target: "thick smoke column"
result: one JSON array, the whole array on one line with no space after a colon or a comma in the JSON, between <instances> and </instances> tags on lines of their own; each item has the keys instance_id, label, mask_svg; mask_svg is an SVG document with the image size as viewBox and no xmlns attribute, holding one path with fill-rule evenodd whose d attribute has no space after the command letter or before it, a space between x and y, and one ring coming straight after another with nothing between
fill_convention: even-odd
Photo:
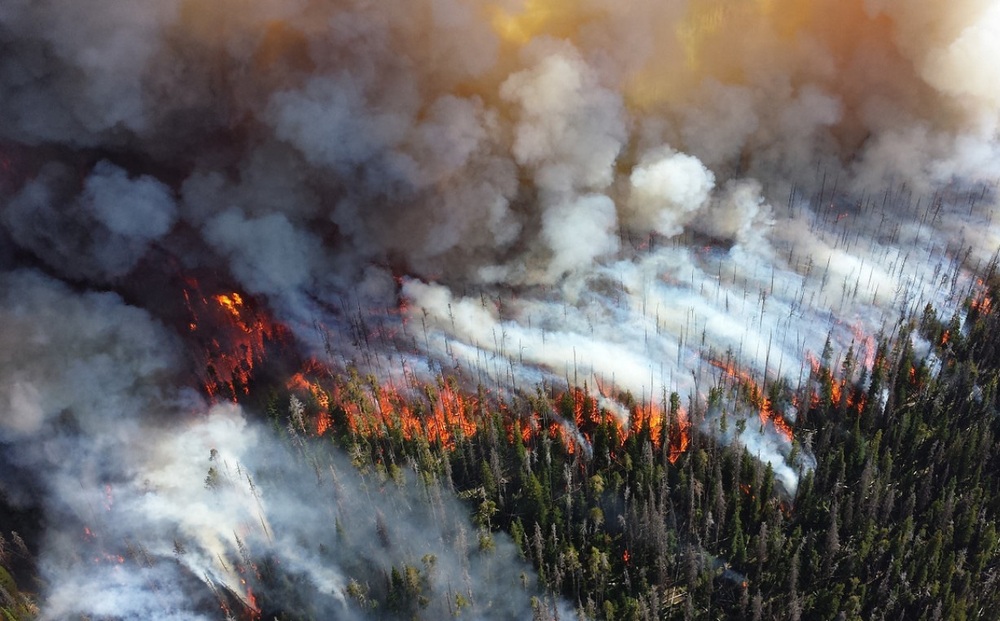
<instances>
[{"instance_id":1,"label":"thick smoke column","mask_svg":"<svg viewBox=\"0 0 1000 621\"><path fill-rule=\"evenodd\" d=\"M299 467L232 407L211 409L193 387L184 302L165 299L163 286L194 272L255 296L293 331L301 350L378 373L382 379L447 372L510 393L539 382L608 387L656 403L672 390L690 397L708 431L721 414L750 417L744 405L705 403L709 388L725 383L731 362L757 382L802 385L829 337L836 358L852 346L861 360L874 354L874 337L929 302L950 315L1000 244L993 218L1000 145L1000 3L988 0L929 3L881 0L611 2L604 0L215 1L7 0L0 9L0 314L5 326L0 395L0 490L15 505L41 507L48 525L41 544L45 618L80 612L146 619L156 610L191 619L218 601L199 584L249 597L229 563L244 544L273 554L317 584L316 607L337 606L348 547L327 557L294 542L330 514L286 515L304 489L281 484ZM769 422L723 436L773 464L785 488L792 491L810 456L788 464L791 445ZM110 561L79 550L82 536L92 549L144 557L142 573L121 575ZM230 465L222 491L204 487L211 447ZM512 569L471 567L441 551L441 561L502 582ZM258 499L247 479L261 469L278 472ZM85 591L116 593L114 611L78 595ZM443 499L424 506L451 516L460 512ZM365 487L343 465L339 485ZM402 562L386 544L384 564ZM427 550L446 539L431 533Z\"/></svg>"}]
</instances>

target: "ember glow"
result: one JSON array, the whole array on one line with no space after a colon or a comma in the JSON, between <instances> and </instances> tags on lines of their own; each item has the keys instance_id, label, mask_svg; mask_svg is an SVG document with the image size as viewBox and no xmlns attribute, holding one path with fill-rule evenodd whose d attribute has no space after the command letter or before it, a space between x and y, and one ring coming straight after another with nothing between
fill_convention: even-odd
<instances>
[{"instance_id":1,"label":"ember glow","mask_svg":"<svg viewBox=\"0 0 1000 621\"><path fill-rule=\"evenodd\" d=\"M190 336L195 342L196 365L205 391L211 399L228 399L234 402L248 393L255 368L264 360L269 346L279 344L288 337L287 329L268 316L265 311L245 303L242 295L238 292L224 293L207 296L203 293L197 280L188 277L184 293L185 305L190 315L189 328Z\"/></svg>"},{"instance_id":2,"label":"ember glow","mask_svg":"<svg viewBox=\"0 0 1000 621\"><path fill-rule=\"evenodd\" d=\"M758 412L761 428L771 425L775 431L790 443L794 435L791 427L782 414L775 411L770 399L765 393L763 388L747 373L739 370L731 362L727 364L716 360L709 360L711 365L723 371L725 377L734 382L740 393L740 396Z\"/></svg>"},{"instance_id":3,"label":"ember glow","mask_svg":"<svg viewBox=\"0 0 1000 621\"><path fill-rule=\"evenodd\" d=\"M842 405L855 414L860 414L865 408L865 398L854 393L854 381L849 377L836 378L833 370L824 365L814 355L807 353L807 358L810 364L812 375L816 382L810 401L812 407L818 407L824 398L829 398L830 403ZM864 367L869 371L874 368L875 360L873 359L872 366ZM821 394L825 391L829 391L828 395Z\"/></svg>"},{"instance_id":4,"label":"ember glow","mask_svg":"<svg viewBox=\"0 0 1000 621\"><path fill-rule=\"evenodd\" d=\"M346 430L451 446L485 431L489 414L504 403L531 404L504 418L505 433L528 444L552 437L585 459L605 430L617 443L645 435L676 466L699 433L744 445L791 495L815 460L792 431L816 400L830 398L852 416L878 405L859 403L852 385L881 367L877 345L930 306L948 327L940 340L957 339L967 313L992 313L987 274L1000 242L995 216L1000 175L1000 6L995 2L800 0L633 2L551 0L215 1L13 0L0 13L0 315L5 325L0 353L0 493L46 517L40 544L42 618L108 617L101 603L78 592L116 593L122 619L147 619L167 608L183 619L210 618L203 610L256 611L263 587L236 569L242 540L322 587L304 596L333 618L342 613L350 556L325 557L300 543L330 532L331 514L350 523L345 492L331 507L310 504L316 490L293 484L259 493L253 468L356 490L371 488L334 467L304 473L284 463L275 435L286 435L306 461L310 442ZM142 540L136 571L73 553L85 524L112 546ZM312 418L273 430L258 424L269 388L288 390ZM393 526L406 541L421 542L442 520L401 516ZM477 614L516 617L531 608L520 600ZM365 514L421 504L366 499ZM475 565L446 545L439 553L454 568ZM739 434L721 424L732 415L746 424ZM386 534L355 523L373 541ZM512 556L504 576L521 574Z\"/></svg>"},{"instance_id":5,"label":"ember glow","mask_svg":"<svg viewBox=\"0 0 1000 621\"><path fill-rule=\"evenodd\" d=\"M970 303L970 308L977 313L981 315L988 315L992 310L992 299L986 286L981 278L977 278L973 290L973 294Z\"/></svg>"}]
</instances>

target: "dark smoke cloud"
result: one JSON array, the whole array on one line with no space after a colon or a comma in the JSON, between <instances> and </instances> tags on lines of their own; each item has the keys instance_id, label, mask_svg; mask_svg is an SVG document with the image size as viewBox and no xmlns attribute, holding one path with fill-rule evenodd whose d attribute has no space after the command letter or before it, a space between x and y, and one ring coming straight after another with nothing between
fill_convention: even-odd
<instances>
[{"instance_id":1,"label":"dark smoke cloud","mask_svg":"<svg viewBox=\"0 0 1000 621\"><path fill-rule=\"evenodd\" d=\"M249 468L295 469L266 436L233 410L211 411L187 384L185 324L156 288L176 272L195 271L258 297L293 329L305 353L320 353L332 342L336 356L387 376L460 368L470 379L508 391L539 381L612 384L650 401L676 389L698 403L719 374L704 362L730 356L759 378L800 384L808 374L805 352L818 353L829 335L839 357L929 301L945 314L956 311L976 269L990 260L1000 242L993 219L998 158L1000 5L990 0L919 4L902 0L615 2L608 0L215 1L6 0L0 8L0 310L5 321L0 397L1 489L13 503L41 505L48 519L41 558L47 619L77 611L149 619L154 611L192 619L211 596L176 598L199 584L237 586L218 560L232 557L241 522L273 521L274 540L258 532L253 544L309 575L323 604L336 607L345 573L319 576L317 552L287 541L310 531L319 513L298 523L285 512L306 489L291 485L263 508L235 474L233 489L210 497L203 485L207 446L219 436L232 442L231 458ZM765 425L722 436L772 463L787 490L810 465L808 450L790 463L791 445ZM87 524L105 540L87 543L94 551L136 540L157 560L130 574L74 551ZM360 338L356 327L371 315L394 336ZM423 523L419 511L385 520L402 529ZM189 541L183 562L171 564L174 538ZM444 500L420 506L455 516L462 511ZM249 456L251 445L272 457L266 465ZM376 501L362 510L399 515ZM348 487L367 485L339 467ZM422 540L437 551L442 535L432 533ZM115 508L106 511L106 486L114 490Z\"/></svg>"},{"instance_id":2,"label":"dark smoke cloud","mask_svg":"<svg viewBox=\"0 0 1000 621\"><path fill-rule=\"evenodd\" d=\"M124 170L105 161L99 161L77 195L72 171L58 162L49 163L11 199L3 213L3 220L10 234L22 248L29 250L61 274L74 278L100 282L124 276L134 269L152 243L166 234L176 221L176 206L170 190L162 183L146 175L131 179Z\"/></svg>"}]
</instances>

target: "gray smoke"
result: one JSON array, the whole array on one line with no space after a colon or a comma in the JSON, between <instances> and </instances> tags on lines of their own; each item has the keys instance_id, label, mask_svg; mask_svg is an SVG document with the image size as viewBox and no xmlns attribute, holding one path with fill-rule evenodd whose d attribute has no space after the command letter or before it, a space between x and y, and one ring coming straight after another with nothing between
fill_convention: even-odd
<instances>
[{"instance_id":1,"label":"gray smoke","mask_svg":"<svg viewBox=\"0 0 1000 621\"><path fill-rule=\"evenodd\" d=\"M314 491L289 482L302 457L282 456L270 437L231 409L211 409L192 387L186 320L161 298L160 284L196 271L256 297L292 329L302 350L390 378L451 372L508 394L536 383L612 386L651 402L676 389L702 408L708 389L726 380L710 361L732 360L762 384L782 380L800 387L829 336L837 361L851 345L870 356L874 337L928 302L949 317L1000 245L993 215L998 177L1000 3L984 0L931 4L889 0L611 2L607 0L214 1L7 0L0 8L0 309L5 321L0 397L1 490L13 503L41 505L48 520L41 555L46 618L78 613L191 618L216 596L177 597L201 584L245 594L231 559L241 556L234 537L308 575L323 610L337 610L350 569L339 556L296 543L340 508L303 508L301 523L285 512ZM463 513L448 500L408 500L415 493L439 494L413 484L358 511L381 514L415 549L388 547L377 567L406 562L424 548L477 584L488 574L501 590L516 565L502 548L485 569L434 528L417 538L404 529ZM807 450L791 464L792 446L769 425L747 424L745 432L720 434L773 465L787 491L811 463ZM204 489L211 443L230 460L225 490ZM702 429L718 435L718 417L756 418L730 401L705 413ZM276 483L257 497L242 474L271 469ZM340 463L335 468L347 490L376 485ZM357 525L361 545L380 546L380 535ZM135 572L101 556L121 548ZM479 609L485 617L522 613L517 611ZM81 553L82 528L95 532Z\"/></svg>"},{"instance_id":2,"label":"gray smoke","mask_svg":"<svg viewBox=\"0 0 1000 621\"><path fill-rule=\"evenodd\" d=\"M4 469L0 492L17 507L41 502L47 524L38 558L44 589L41 619L64 619L83 614L126 619L219 618L209 613L228 600L212 595L226 589L249 602L252 590L273 597L288 596L290 589L261 576L265 559L299 580L298 595L305 608L327 618L363 618L361 597L348 603L350 581L360 579L356 593L381 592L383 579L409 567L419 570L425 615L446 616L460 594L471 614L498 619L531 616L530 598L538 591L508 538L493 535L490 550L480 547L480 532L453 494L429 472L417 478L409 467L389 473L372 456L355 464L306 438L305 430L290 426L292 451L270 431L248 421L236 405L207 406L198 395L180 384L178 341L162 325L110 293L78 293L34 271L4 274L0 314L5 326L2 358L4 411L0 424Z\"/></svg>"}]
</instances>

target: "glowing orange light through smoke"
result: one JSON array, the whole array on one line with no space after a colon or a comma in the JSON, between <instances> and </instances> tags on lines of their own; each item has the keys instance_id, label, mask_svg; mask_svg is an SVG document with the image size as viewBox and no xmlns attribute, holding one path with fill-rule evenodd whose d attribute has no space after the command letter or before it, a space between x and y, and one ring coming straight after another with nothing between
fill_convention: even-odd
<instances>
[{"instance_id":1,"label":"glowing orange light through smoke","mask_svg":"<svg viewBox=\"0 0 1000 621\"><path fill-rule=\"evenodd\" d=\"M845 404L847 408L859 413L863 411L866 401L864 394L856 397L849 384L848 378L843 378L838 381L834 376L832 371L824 366L815 356L807 352L806 357L810 364L813 377L823 386L828 386L830 391L830 403L836 405ZM820 394L814 393L811 398L811 407L819 408L822 398ZM871 366L866 368L872 369L878 363L873 352Z\"/></svg>"},{"instance_id":2,"label":"glowing orange light through smoke","mask_svg":"<svg viewBox=\"0 0 1000 621\"><path fill-rule=\"evenodd\" d=\"M855 342L858 343L858 356L863 362L865 368L870 371L874 366L877 349L875 339L872 335L865 333L862 328L860 322L858 322L850 327L855 338Z\"/></svg>"},{"instance_id":3,"label":"glowing orange light through smoke","mask_svg":"<svg viewBox=\"0 0 1000 621\"><path fill-rule=\"evenodd\" d=\"M525 0L520 10L512 12L494 5L490 11L491 24L494 30L503 41L518 46L523 46L539 35L543 35L572 40L581 24L594 16L594 10L582 7L576 0Z\"/></svg>"},{"instance_id":4,"label":"glowing orange light through smoke","mask_svg":"<svg viewBox=\"0 0 1000 621\"><path fill-rule=\"evenodd\" d=\"M720 369L731 379L738 381L748 402L757 410L762 426L770 422L776 431L788 441L792 440L794 436L792 428L780 413L775 411L771 402L761 387L749 374L736 368L732 363L727 364L716 360L709 360L710 364Z\"/></svg>"},{"instance_id":5,"label":"glowing orange light through smoke","mask_svg":"<svg viewBox=\"0 0 1000 621\"><path fill-rule=\"evenodd\" d=\"M984 282L981 278L977 278L973 290L972 298L970 302L970 309L981 315L988 315L992 307L992 299Z\"/></svg>"},{"instance_id":6,"label":"glowing orange light through smoke","mask_svg":"<svg viewBox=\"0 0 1000 621\"><path fill-rule=\"evenodd\" d=\"M188 323L189 332L200 347L198 366L204 389L212 399L225 398L235 401L239 395L248 393L255 368L263 361L268 343L282 338L286 333L285 329L243 295L233 291L209 296L204 295L197 279L190 277L185 279L184 301L190 315Z\"/></svg>"},{"instance_id":7,"label":"glowing orange light through smoke","mask_svg":"<svg viewBox=\"0 0 1000 621\"><path fill-rule=\"evenodd\" d=\"M260 618L261 612L257 602L256 596L254 594L252 589L248 587L246 595L246 603L250 611L252 618L256 619Z\"/></svg>"},{"instance_id":8,"label":"glowing orange light through smoke","mask_svg":"<svg viewBox=\"0 0 1000 621\"><path fill-rule=\"evenodd\" d=\"M668 459L673 464L686 452L690 444L690 430L691 424L684 409L679 409L677 413L677 433L670 436L670 443Z\"/></svg>"}]
</instances>

